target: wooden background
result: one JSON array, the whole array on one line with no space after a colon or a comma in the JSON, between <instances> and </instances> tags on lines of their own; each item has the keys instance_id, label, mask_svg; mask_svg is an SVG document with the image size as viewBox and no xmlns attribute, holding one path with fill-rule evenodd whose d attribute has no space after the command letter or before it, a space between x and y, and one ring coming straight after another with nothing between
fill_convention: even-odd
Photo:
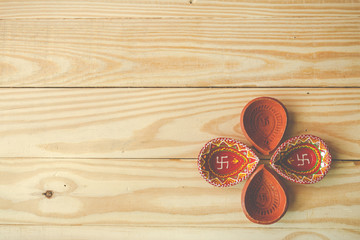
<instances>
[{"instance_id":1,"label":"wooden background","mask_svg":"<svg viewBox=\"0 0 360 240\"><path fill-rule=\"evenodd\" d=\"M360 239L360 1L353 0L192 0L14 1L2 0L0 4L0 239L236 239ZM329 144L334 160L328 175L319 183L305 186L286 182L290 197L289 210L280 222L267 226L256 225L248 221L242 212L240 197L243 184L223 189L211 186L202 179L197 171L196 160L199 150L210 139L221 136L236 138L250 145L243 135L239 123L240 112L247 102L258 96L273 96L284 103L289 113L289 125L285 138L307 133L319 136ZM49 199L43 195L48 190L54 193ZM268 157L261 156L262 163L268 163Z\"/></svg>"}]
</instances>

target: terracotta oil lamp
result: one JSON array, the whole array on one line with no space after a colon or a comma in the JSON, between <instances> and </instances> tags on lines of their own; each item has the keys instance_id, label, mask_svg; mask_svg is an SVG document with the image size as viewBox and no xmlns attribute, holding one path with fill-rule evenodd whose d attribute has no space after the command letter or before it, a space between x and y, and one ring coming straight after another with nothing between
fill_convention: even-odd
<instances>
[{"instance_id":1,"label":"terracotta oil lamp","mask_svg":"<svg viewBox=\"0 0 360 240\"><path fill-rule=\"evenodd\" d=\"M269 168L262 164L260 165L246 182L242 191L242 205L243 211L248 219L254 223L263 224L271 224L277 222L285 213L287 209L288 203L288 199L285 191L285 187L278 176Z\"/></svg>"},{"instance_id":2,"label":"terracotta oil lamp","mask_svg":"<svg viewBox=\"0 0 360 240\"><path fill-rule=\"evenodd\" d=\"M208 142L201 150L198 157L198 169L203 178L212 185L220 187L226 187L234 185L246 179L254 170L259 162L258 158L252 150L242 143L234 139L228 138L217 138Z\"/></svg>"},{"instance_id":3,"label":"terracotta oil lamp","mask_svg":"<svg viewBox=\"0 0 360 240\"><path fill-rule=\"evenodd\" d=\"M258 151L264 155L269 155L272 151L276 149L282 138L284 134L287 124L287 113L286 109L283 104L279 101L273 98L267 97L261 97L252 100L245 106L241 114L241 127L243 132L245 136Z\"/></svg>"},{"instance_id":4,"label":"terracotta oil lamp","mask_svg":"<svg viewBox=\"0 0 360 240\"><path fill-rule=\"evenodd\" d=\"M315 183L323 179L330 167L331 161L331 156L328 148L324 141L318 137L311 135L299 135L301 136L294 137L284 142L274 153L270 161L271 166L275 169L275 171L283 177L295 183L306 184Z\"/></svg>"}]
</instances>

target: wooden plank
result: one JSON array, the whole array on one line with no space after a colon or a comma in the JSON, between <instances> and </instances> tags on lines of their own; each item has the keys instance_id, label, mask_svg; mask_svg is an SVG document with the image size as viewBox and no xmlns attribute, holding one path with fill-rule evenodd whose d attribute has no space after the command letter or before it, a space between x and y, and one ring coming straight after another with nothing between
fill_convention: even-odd
<instances>
[{"instance_id":1,"label":"wooden plank","mask_svg":"<svg viewBox=\"0 0 360 240\"><path fill-rule=\"evenodd\" d=\"M289 112L289 124L284 139L301 134L312 134L323 138L329 146L335 159L351 160L360 159L360 89L335 89L294 89L290 88L272 89L230 88L196 89L167 89L0 89L0 156L7 157L74 157L145 158L194 158L206 142L213 138L222 136L236 138L251 146L242 133L240 125L240 114L246 103L256 97L263 96L275 97L284 103Z\"/></svg>"},{"instance_id":2,"label":"wooden plank","mask_svg":"<svg viewBox=\"0 0 360 240\"><path fill-rule=\"evenodd\" d=\"M204 228L182 227L129 227L107 226L50 226L0 225L0 239L9 240L31 240L35 239L40 240L66 240L70 239L85 240L96 240L100 239L115 240L122 239L126 240L141 239L147 239L166 240L170 239L177 240L189 239L206 240L218 240L220 236L225 239L236 239L240 237L246 239L284 239L288 240L303 239L309 239L316 240L320 239L339 240L351 240L359 238L359 232L355 230L318 228L320 229L303 229L295 228L291 229L287 228L240 228Z\"/></svg>"},{"instance_id":3,"label":"wooden plank","mask_svg":"<svg viewBox=\"0 0 360 240\"><path fill-rule=\"evenodd\" d=\"M38 159L0 158L0 224L9 224L77 225L81 224L94 225L144 226L172 226L253 228L258 226L248 221L242 211L240 201L241 192L244 182L229 188L217 188L207 183L199 174L195 160L167 159L62 159L46 158ZM303 185L286 182L290 201L288 213L277 223L268 227L292 229L301 226L301 229L348 229L359 230L360 218L358 213L360 209L360 161L334 161L328 174L322 181L311 185ZM53 191L52 197L48 198L43 195L47 191Z\"/></svg>"},{"instance_id":4,"label":"wooden plank","mask_svg":"<svg viewBox=\"0 0 360 240\"><path fill-rule=\"evenodd\" d=\"M101 19L21 20L0 20L0 86L5 87L163 87L207 87L211 86L244 87L360 87L360 18L264 19L218 19Z\"/></svg>"},{"instance_id":5,"label":"wooden plank","mask_svg":"<svg viewBox=\"0 0 360 240\"><path fill-rule=\"evenodd\" d=\"M303 1L283 0L268 1L266 0L241 0L237 1L227 0L175 0L171 1L167 0L133 0L81 1L77 0L73 1L64 0L60 1L48 1L44 0L36 1L28 1L24 0L20 1L3 0L0 4L0 15L2 19L9 18L120 18L136 17L145 18L156 18L163 17L170 18L198 17L206 18L220 17L224 18L235 17L247 18L292 17L328 17L339 16L343 17L354 16L359 16L360 5L359 1L347 0L307 0Z\"/></svg>"}]
</instances>

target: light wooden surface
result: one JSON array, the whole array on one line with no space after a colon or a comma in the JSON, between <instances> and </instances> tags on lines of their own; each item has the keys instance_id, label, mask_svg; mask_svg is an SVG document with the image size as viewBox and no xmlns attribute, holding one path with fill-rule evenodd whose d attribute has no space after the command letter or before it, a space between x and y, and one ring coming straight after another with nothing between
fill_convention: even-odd
<instances>
[{"instance_id":1,"label":"light wooden surface","mask_svg":"<svg viewBox=\"0 0 360 240\"><path fill-rule=\"evenodd\" d=\"M302 87L360 87L360 18L316 18L302 19L294 18L248 19L206 18L194 19L190 18L128 19L46 19L6 20L0 21L0 29L4 30L0 37L0 44L2 51L2 64L4 68L0 82L0 86L7 87L42 86L51 87L102 87L175 87L210 86L273 87L279 86Z\"/></svg>"},{"instance_id":2,"label":"light wooden surface","mask_svg":"<svg viewBox=\"0 0 360 240\"><path fill-rule=\"evenodd\" d=\"M256 96L272 96L283 102L287 108L289 115L289 125L287 129L285 139L295 135L311 133L325 139L331 148L334 158L344 160L358 160L360 155L360 88L322 88L318 89L304 88L233 88L199 89L195 88L135 89L114 88L108 89L96 88L86 89L82 88L50 89L9 89L0 89L0 146L0 156L13 157L86 157L129 158L196 158L201 148L208 140L221 136L236 138L250 145L242 133L240 125L240 114L243 107Z\"/></svg>"},{"instance_id":3,"label":"light wooden surface","mask_svg":"<svg viewBox=\"0 0 360 240\"><path fill-rule=\"evenodd\" d=\"M10 19L27 18L135 18L271 18L288 17L292 18L305 17L359 17L360 3L356 0L303 0L299 1L291 0L215 0L107 0L103 1L99 0L74 0L76 1L66 0L51 1L43 0L32 1L22 0L18 1L2 0L0 11L2 18Z\"/></svg>"},{"instance_id":4,"label":"light wooden surface","mask_svg":"<svg viewBox=\"0 0 360 240\"><path fill-rule=\"evenodd\" d=\"M211 240L216 240L225 235L233 239L241 238L252 239L275 239L298 240L310 239L314 240L331 239L357 239L360 234L356 231L341 229L308 229L304 230L287 228L263 228L259 229L247 228L212 228L188 227L184 228L174 227L125 227L117 228L110 226L40 226L16 225L11 228L0 226L0 232L8 239L14 239L31 240L35 239L44 240L52 239L57 240L77 239L80 240L94 240L103 239L105 235L107 240L114 240L123 239L127 240L138 239L155 239L166 240L170 239L179 240L188 239Z\"/></svg>"},{"instance_id":5,"label":"light wooden surface","mask_svg":"<svg viewBox=\"0 0 360 240\"><path fill-rule=\"evenodd\" d=\"M230 188L211 187L208 183L199 178L196 161L192 160L166 159L67 159L33 158L2 158L1 163L1 192L7 193L0 198L0 223L5 224L53 224L76 225L91 224L131 226L178 227L210 227L253 228L260 227L248 221L242 211L240 202L240 193L244 182ZM333 229L341 228L357 230L360 223L358 217L360 192L357 186L360 184L360 163L351 161L334 162L332 168L324 181L311 185L305 185L286 183L290 201L288 212L280 222L268 226L268 228L293 228L297 226L308 229L328 228ZM50 189L55 193L49 200L41 194Z\"/></svg>"},{"instance_id":6,"label":"light wooden surface","mask_svg":"<svg viewBox=\"0 0 360 240\"><path fill-rule=\"evenodd\" d=\"M5 1L0 1L0 240L26 239L197 239L360 239L360 1L343 0L267 1L196 0L68 1ZM240 199L243 183L229 188L216 188L205 182L197 172L196 159L200 148L210 139L221 136L237 138L249 145L241 132L239 121L241 111L247 102L258 96L272 96L283 102L289 111L289 125L284 138L306 133L317 135L328 143L334 158L330 172L321 182L306 186L285 182L290 198L289 210L280 222L267 226L257 225L248 221L242 212ZM44 193L50 190L54 193L50 199ZM268 164L268 157L260 156L263 163Z\"/></svg>"}]
</instances>

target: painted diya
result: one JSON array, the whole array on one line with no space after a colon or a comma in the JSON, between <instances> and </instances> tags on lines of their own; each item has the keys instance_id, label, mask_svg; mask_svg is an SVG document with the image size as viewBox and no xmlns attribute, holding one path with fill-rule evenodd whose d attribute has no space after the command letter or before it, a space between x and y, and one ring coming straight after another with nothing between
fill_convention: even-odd
<instances>
[{"instance_id":1,"label":"painted diya","mask_svg":"<svg viewBox=\"0 0 360 240\"><path fill-rule=\"evenodd\" d=\"M242 191L242 205L243 211L248 219L254 223L263 224L270 224L274 223L280 219L285 213L287 209L288 203L288 199L285 191L285 187L277 175L272 173L274 171L261 164L256 170L252 176L246 182Z\"/></svg>"},{"instance_id":2,"label":"painted diya","mask_svg":"<svg viewBox=\"0 0 360 240\"><path fill-rule=\"evenodd\" d=\"M234 139L228 138L217 138L208 142L200 151L198 159L198 168L200 173L206 181L215 186L222 187L226 187L234 185L246 179L254 170L259 162L258 158L252 150L242 143Z\"/></svg>"},{"instance_id":3,"label":"painted diya","mask_svg":"<svg viewBox=\"0 0 360 240\"><path fill-rule=\"evenodd\" d=\"M327 173L330 167L331 161L331 156L328 148L323 140L318 137L311 135L300 135L292 138L283 143L275 152L270 161L271 166L283 177L293 182L304 184L308 184L315 183L323 179L323 178Z\"/></svg>"},{"instance_id":4,"label":"painted diya","mask_svg":"<svg viewBox=\"0 0 360 240\"><path fill-rule=\"evenodd\" d=\"M282 138L284 134L287 124L287 113L286 109L282 103L277 100L273 98L267 97L261 97L252 100L245 106L241 114L241 127L243 132L245 136L254 146L259 152L265 155L269 155L269 153L276 149Z\"/></svg>"}]
</instances>

